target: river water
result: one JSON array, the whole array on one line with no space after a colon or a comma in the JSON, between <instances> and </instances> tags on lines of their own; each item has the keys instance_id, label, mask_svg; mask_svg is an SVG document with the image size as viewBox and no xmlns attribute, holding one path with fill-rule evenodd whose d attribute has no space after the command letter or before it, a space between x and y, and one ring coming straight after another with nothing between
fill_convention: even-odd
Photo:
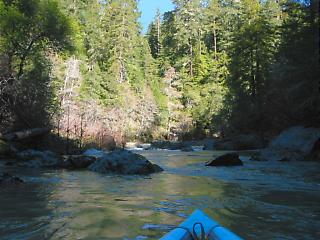
<instances>
[{"instance_id":1,"label":"river water","mask_svg":"<svg viewBox=\"0 0 320 240\"><path fill-rule=\"evenodd\" d=\"M308 162L255 162L243 157L244 166L224 168L205 167L204 163L220 152L196 152L188 153L176 151L153 151L141 151L148 159L164 168L164 172L143 177L139 176L127 176L105 175L87 171L48 170L40 172L25 170L8 169L28 182L21 187L0 189L0 240L12 239L16 240L27 239L156 239L175 227L197 208L201 209L221 224L227 227L245 239L281 239L285 240L302 239L320 239L320 164Z\"/></svg>"}]
</instances>

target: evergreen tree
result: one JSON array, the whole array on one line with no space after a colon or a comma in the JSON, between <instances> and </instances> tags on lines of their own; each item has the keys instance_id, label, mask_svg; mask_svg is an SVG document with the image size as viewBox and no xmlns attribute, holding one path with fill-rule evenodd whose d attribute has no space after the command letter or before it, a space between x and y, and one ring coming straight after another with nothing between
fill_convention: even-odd
<instances>
[{"instance_id":1,"label":"evergreen tree","mask_svg":"<svg viewBox=\"0 0 320 240\"><path fill-rule=\"evenodd\" d=\"M319 30L319 17L317 10L320 2L314 1L303 3L287 0L282 3L283 14L282 12L283 22L280 30L281 36L281 40L279 50L277 54L277 63L274 67L272 77L272 82L268 94L270 101L268 107L268 114L274 117L270 121L274 129L281 129L295 124L318 125L319 121L319 116L317 108L319 108L319 93L317 80L320 79L319 56L319 46L318 42Z\"/></svg>"},{"instance_id":2,"label":"evergreen tree","mask_svg":"<svg viewBox=\"0 0 320 240\"><path fill-rule=\"evenodd\" d=\"M233 38L234 39L232 47L230 70L231 75L228 83L230 90L229 104L232 106L231 123L234 127L241 131L261 131L263 120L263 106L266 100L265 95L271 67L274 61L274 55L276 51L276 30L272 20L275 16L269 12L267 3L260 3L256 0L245 0L241 2L240 19L238 26L238 31L234 33ZM243 111L249 116L244 116Z\"/></svg>"},{"instance_id":3,"label":"evergreen tree","mask_svg":"<svg viewBox=\"0 0 320 240\"><path fill-rule=\"evenodd\" d=\"M150 24L148 30L147 34L148 38L148 41L152 55L155 59L159 57L160 56L161 46L161 15L158 8L155 20Z\"/></svg>"},{"instance_id":4,"label":"evergreen tree","mask_svg":"<svg viewBox=\"0 0 320 240\"><path fill-rule=\"evenodd\" d=\"M103 69L108 69L109 74L117 81L120 83L127 81L135 83L134 82L140 74L138 66L139 66L137 52L140 47L140 38L139 34L140 30L140 26L138 22L138 18L140 14L137 9L137 2L133 0L112 0L107 2L104 10L103 21L104 34L103 39L104 39L103 48L103 54L101 62Z\"/></svg>"}]
</instances>

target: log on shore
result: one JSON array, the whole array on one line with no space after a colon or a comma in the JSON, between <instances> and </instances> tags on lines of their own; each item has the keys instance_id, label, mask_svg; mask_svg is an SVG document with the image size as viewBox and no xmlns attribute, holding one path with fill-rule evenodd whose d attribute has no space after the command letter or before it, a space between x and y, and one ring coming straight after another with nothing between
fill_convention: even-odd
<instances>
[{"instance_id":1,"label":"log on shore","mask_svg":"<svg viewBox=\"0 0 320 240\"><path fill-rule=\"evenodd\" d=\"M23 140L27 139L41 136L49 133L51 129L47 128L33 128L35 129L31 129L15 132L3 135L0 135L0 138L7 141L16 141Z\"/></svg>"}]
</instances>

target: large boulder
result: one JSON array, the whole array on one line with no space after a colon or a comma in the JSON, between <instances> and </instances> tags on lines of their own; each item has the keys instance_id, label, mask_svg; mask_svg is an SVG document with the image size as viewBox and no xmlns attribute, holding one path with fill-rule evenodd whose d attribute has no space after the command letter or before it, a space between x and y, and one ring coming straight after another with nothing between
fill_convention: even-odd
<instances>
[{"instance_id":1,"label":"large boulder","mask_svg":"<svg viewBox=\"0 0 320 240\"><path fill-rule=\"evenodd\" d=\"M252 134L244 134L242 135L238 135L231 138L221 139L223 140L217 140L213 145L214 150L246 150L259 149L264 147L264 142L262 138L256 135Z\"/></svg>"},{"instance_id":2,"label":"large boulder","mask_svg":"<svg viewBox=\"0 0 320 240\"><path fill-rule=\"evenodd\" d=\"M66 155L64 156L63 157L63 161L61 167L68 169L74 170L77 169L84 169L86 168L96 161L96 157L94 156L76 155Z\"/></svg>"},{"instance_id":3,"label":"large boulder","mask_svg":"<svg viewBox=\"0 0 320 240\"><path fill-rule=\"evenodd\" d=\"M242 166L243 164L243 163L240 159L238 154L236 153L228 153L223 155L222 155L207 163L206 162L206 166Z\"/></svg>"},{"instance_id":4,"label":"large boulder","mask_svg":"<svg viewBox=\"0 0 320 240\"><path fill-rule=\"evenodd\" d=\"M275 160L280 161L284 159L291 160L303 160L307 158L315 144L315 143L320 137L320 129L312 128L307 128L301 126L293 127L289 129L284 131L278 136L273 139L267 148L262 150L259 157L263 160Z\"/></svg>"},{"instance_id":5,"label":"large boulder","mask_svg":"<svg viewBox=\"0 0 320 240\"><path fill-rule=\"evenodd\" d=\"M50 151L41 151L35 150L29 149L31 150L27 150L17 153L18 160L19 158L18 166L24 167L35 168L56 168L61 167L61 161L59 157L57 155Z\"/></svg>"},{"instance_id":6,"label":"large boulder","mask_svg":"<svg viewBox=\"0 0 320 240\"><path fill-rule=\"evenodd\" d=\"M269 146L269 148L277 149L281 149L294 150L292 151L298 150L305 153L309 153L311 150L314 144L320 137L320 129L312 128L306 128L301 126L297 126L284 131L278 136L274 138L271 142Z\"/></svg>"},{"instance_id":7,"label":"large boulder","mask_svg":"<svg viewBox=\"0 0 320 240\"><path fill-rule=\"evenodd\" d=\"M0 185L14 185L23 183L24 181L18 177L10 175L11 174L6 173L2 173L1 175L0 173Z\"/></svg>"},{"instance_id":8,"label":"large boulder","mask_svg":"<svg viewBox=\"0 0 320 240\"><path fill-rule=\"evenodd\" d=\"M96 172L105 173L131 174L148 174L158 172L163 169L147 160L144 156L137 154L131 152L127 150L117 150L110 153L106 154L102 157L98 158L94 163L89 166L89 169Z\"/></svg>"}]
</instances>

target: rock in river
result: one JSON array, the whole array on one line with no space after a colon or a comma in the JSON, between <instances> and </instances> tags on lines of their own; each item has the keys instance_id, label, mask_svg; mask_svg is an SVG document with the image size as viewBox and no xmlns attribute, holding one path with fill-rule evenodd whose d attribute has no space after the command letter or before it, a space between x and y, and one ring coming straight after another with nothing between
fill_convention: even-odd
<instances>
[{"instance_id":1,"label":"rock in river","mask_svg":"<svg viewBox=\"0 0 320 240\"><path fill-rule=\"evenodd\" d=\"M240 159L238 154L236 153L230 153L222 155L207 163L206 162L206 166L239 166L243 165L243 163Z\"/></svg>"},{"instance_id":2,"label":"rock in river","mask_svg":"<svg viewBox=\"0 0 320 240\"><path fill-rule=\"evenodd\" d=\"M131 174L148 174L162 171L163 169L157 165L150 162L144 156L137 154L131 152L127 150L117 150L110 153L106 154L102 157L98 158L94 163L89 166L89 169L96 172L105 173Z\"/></svg>"},{"instance_id":3,"label":"rock in river","mask_svg":"<svg viewBox=\"0 0 320 240\"><path fill-rule=\"evenodd\" d=\"M63 160L62 167L65 168L74 170L77 169L84 169L86 168L93 163L96 159L96 157L94 156L76 155L65 155L64 157L63 155Z\"/></svg>"}]
</instances>

